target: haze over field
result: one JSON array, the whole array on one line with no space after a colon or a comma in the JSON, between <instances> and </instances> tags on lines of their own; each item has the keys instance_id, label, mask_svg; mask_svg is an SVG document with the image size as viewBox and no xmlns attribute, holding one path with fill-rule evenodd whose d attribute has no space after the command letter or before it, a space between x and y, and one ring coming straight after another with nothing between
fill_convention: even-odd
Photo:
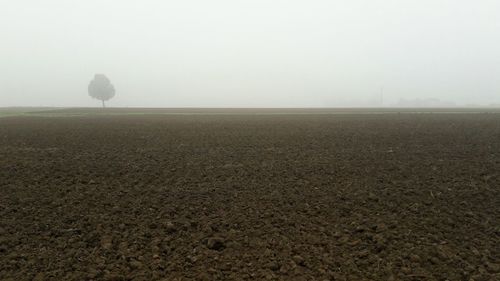
<instances>
[{"instance_id":1,"label":"haze over field","mask_svg":"<svg viewBox=\"0 0 500 281\"><path fill-rule=\"evenodd\" d=\"M96 73L105 73L116 87L116 97L108 103L112 106L176 107L190 106L205 107L284 107L375 106L427 101L445 105L482 104L500 104L500 2L495 0L468 1L464 0L383 1L379 0L329 1L284 0L280 1L202 0L170 1L104 1L24 0L16 1L0 0L0 106L100 106L99 102L90 98L87 93L87 85ZM383 102L380 92L384 86Z\"/></svg>"}]
</instances>

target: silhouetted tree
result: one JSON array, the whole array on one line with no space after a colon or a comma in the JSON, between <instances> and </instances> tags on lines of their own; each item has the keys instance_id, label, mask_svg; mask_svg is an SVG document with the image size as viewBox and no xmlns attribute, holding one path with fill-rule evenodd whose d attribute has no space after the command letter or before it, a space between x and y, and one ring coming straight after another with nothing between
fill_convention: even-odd
<instances>
[{"instance_id":1,"label":"silhouetted tree","mask_svg":"<svg viewBox=\"0 0 500 281\"><path fill-rule=\"evenodd\" d=\"M105 101L109 100L114 97L115 93L115 90L113 85L111 84L109 79L103 74L95 74L94 79L89 83L88 90L89 95L94 98L102 101L102 105L104 109L105 106Z\"/></svg>"}]
</instances>

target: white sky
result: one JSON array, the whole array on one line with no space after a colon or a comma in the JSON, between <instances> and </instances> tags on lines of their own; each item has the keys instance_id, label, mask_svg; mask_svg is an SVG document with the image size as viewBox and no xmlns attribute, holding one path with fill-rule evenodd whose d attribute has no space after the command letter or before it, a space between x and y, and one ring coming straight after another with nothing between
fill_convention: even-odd
<instances>
[{"instance_id":1,"label":"white sky","mask_svg":"<svg viewBox=\"0 0 500 281\"><path fill-rule=\"evenodd\" d=\"M385 104L391 104L402 98L437 98L462 104L471 103L483 104L500 103L500 0L300 0L163 0L84 0L0 0L0 106L100 106L99 102L90 98L87 93L87 86L95 73L104 73L110 78L117 91L114 99L109 102L109 106L140 106L163 107L192 106L225 107L274 107L378 105L381 85L385 87Z\"/></svg>"}]
</instances>

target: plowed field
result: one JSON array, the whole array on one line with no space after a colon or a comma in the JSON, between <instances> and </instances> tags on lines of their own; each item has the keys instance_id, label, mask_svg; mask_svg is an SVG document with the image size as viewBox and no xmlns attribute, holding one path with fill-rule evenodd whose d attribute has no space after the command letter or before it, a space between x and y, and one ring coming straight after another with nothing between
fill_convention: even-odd
<instances>
[{"instance_id":1,"label":"plowed field","mask_svg":"<svg viewBox=\"0 0 500 281\"><path fill-rule=\"evenodd\" d=\"M389 114L175 115L120 115L48 117L33 116L7 117L0 119L0 280L460 280L500 280L500 115L496 114Z\"/></svg>"}]
</instances>

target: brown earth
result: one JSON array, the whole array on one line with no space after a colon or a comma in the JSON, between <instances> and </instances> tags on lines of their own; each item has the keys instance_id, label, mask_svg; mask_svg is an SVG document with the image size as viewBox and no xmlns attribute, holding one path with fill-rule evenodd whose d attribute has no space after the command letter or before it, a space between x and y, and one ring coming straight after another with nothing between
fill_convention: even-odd
<instances>
[{"instance_id":1,"label":"brown earth","mask_svg":"<svg viewBox=\"0 0 500 281\"><path fill-rule=\"evenodd\" d=\"M327 115L159 115L50 117L8 117L0 119L0 280L397 280L500 280L500 114L401 114Z\"/></svg>"}]
</instances>

